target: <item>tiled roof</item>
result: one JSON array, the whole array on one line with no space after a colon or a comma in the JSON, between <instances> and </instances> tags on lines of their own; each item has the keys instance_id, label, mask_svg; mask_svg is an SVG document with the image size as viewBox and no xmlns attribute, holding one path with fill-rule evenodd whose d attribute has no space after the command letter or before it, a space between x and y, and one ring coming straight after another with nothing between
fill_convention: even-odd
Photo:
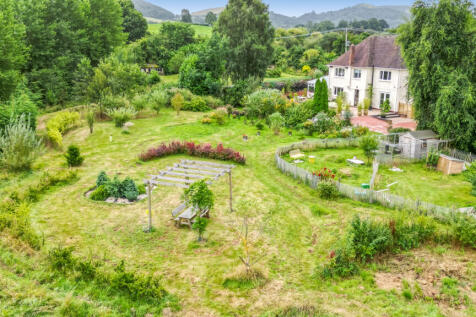
<instances>
[{"instance_id":1,"label":"tiled roof","mask_svg":"<svg viewBox=\"0 0 476 317\"><path fill-rule=\"evenodd\" d=\"M329 64L333 66L373 67L400 69L406 69L404 62L401 56L400 49L396 44L396 36L371 36L366 39L356 46L352 45L348 51Z\"/></svg>"}]
</instances>

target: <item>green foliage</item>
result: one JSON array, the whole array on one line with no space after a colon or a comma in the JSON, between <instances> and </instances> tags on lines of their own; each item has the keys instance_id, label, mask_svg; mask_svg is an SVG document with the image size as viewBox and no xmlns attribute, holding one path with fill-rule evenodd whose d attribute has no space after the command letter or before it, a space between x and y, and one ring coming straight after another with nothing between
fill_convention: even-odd
<instances>
[{"instance_id":1,"label":"green foliage","mask_svg":"<svg viewBox=\"0 0 476 317\"><path fill-rule=\"evenodd\" d=\"M279 91L272 89L264 89L256 91L249 95L245 99L246 113L249 118L264 118L274 113L278 109L284 109L285 105L285 100Z\"/></svg>"},{"instance_id":2,"label":"green foliage","mask_svg":"<svg viewBox=\"0 0 476 317\"><path fill-rule=\"evenodd\" d=\"M136 201L139 194L139 192L135 183L131 178L127 177L124 180L121 185L121 190L123 197L127 198L130 201Z\"/></svg>"},{"instance_id":3,"label":"green foliage","mask_svg":"<svg viewBox=\"0 0 476 317\"><path fill-rule=\"evenodd\" d=\"M152 105L152 109L156 111L158 115L160 111L160 109L164 108L168 105L171 98L170 98L166 90L161 89L161 90L153 90L149 96L149 100Z\"/></svg>"},{"instance_id":4,"label":"green foliage","mask_svg":"<svg viewBox=\"0 0 476 317\"><path fill-rule=\"evenodd\" d=\"M286 107L285 114L286 126L295 128L302 124L312 117L315 114L312 108L312 102L303 102L305 103L294 104L287 108Z\"/></svg>"},{"instance_id":5,"label":"green foliage","mask_svg":"<svg viewBox=\"0 0 476 317\"><path fill-rule=\"evenodd\" d=\"M31 125L28 119L27 119L22 115L7 126L0 134L0 161L2 165L12 170L26 170L30 169L32 163L41 155L43 148L41 140L36 136L35 131L30 128Z\"/></svg>"},{"instance_id":6,"label":"green foliage","mask_svg":"<svg viewBox=\"0 0 476 317\"><path fill-rule=\"evenodd\" d=\"M106 173L103 171L101 171L98 176L96 182L96 186L99 187L103 185L106 185L110 180Z\"/></svg>"},{"instance_id":7,"label":"green foliage","mask_svg":"<svg viewBox=\"0 0 476 317\"><path fill-rule=\"evenodd\" d=\"M244 80L250 77L264 78L266 70L272 60L273 50L274 30L270 21L267 6L258 0L231 0L228 4L223 12L221 13L214 32L220 36L224 41L226 68L226 73L235 81Z\"/></svg>"},{"instance_id":8,"label":"green foliage","mask_svg":"<svg viewBox=\"0 0 476 317\"><path fill-rule=\"evenodd\" d=\"M474 87L475 70L474 66L475 42L473 5L471 1L463 0L443 0L436 2L427 2L419 1L411 8L412 18L410 22L401 26L398 31L404 59L409 72L409 92L412 97L415 115L420 129L431 129L437 131L442 138L455 140L458 147L464 150L474 150L474 136L476 132L476 91Z\"/></svg>"},{"instance_id":9,"label":"green foliage","mask_svg":"<svg viewBox=\"0 0 476 317\"><path fill-rule=\"evenodd\" d=\"M219 125L224 125L226 122L227 115L227 111L226 110L222 108L219 108L214 111L211 114L209 118L210 118L211 122L215 122L216 123Z\"/></svg>"},{"instance_id":10,"label":"green foliage","mask_svg":"<svg viewBox=\"0 0 476 317\"><path fill-rule=\"evenodd\" d=\"M0 102L8 100L17 87L20 82L22 77L20 72L27 60L27 47L25 44L26 33L25 35L25 27L22 22L17 19L15 8L15 1L11 0L2 0L0 3L0 43L3 43L0 47Z\"/></svg>"},{"instance_id":11,"label":"green foliage","mask_svg":"<svg viewBox=\"0 0 476 317\"><path fill-rule=\"evenodd\" d=\"M320 198L328 200L332 200L336 199L339 195L339 192L336 184L335 184L331 182L323 181L318 184L317 189Z\"/></svg>"},{"instance_id":12,"label":"green foliage","mask_svg":"<svg viewBox=\"0 0 476 317\"><path fill-rule=\"evenodd\" d=\"M80 151L78 146L74 145L70 145L67 150L67 151L64 156L66 160L69 167L75 167L79 166L83 163L84 159L85 158L80 155Z\"/></svg>"},{"instance_id":13,"label":"green foliage","mask_svg":"<svg viewBox=\"0 0 476 317\"><path fill-rule=\"evenodd\" d=\"M184 97L181 93L177 93L172 97L171 102L172 106L178 115L183 107L184 105Z\"/></svg>"},{"instance_id":14,"label":"green foliage","mask_svg":"<svg viewBox=\"0 0 476 317\"><path fill-rule=\"evenodd\" d=\"M219 95L221 91L221 85L220 78L222 77L224 70L222 50L220 41L218 37L214 36L205 43L196 46L194 52L185 58L180 68L179 86L191 90L194 94L203 95Z\"/></svg>"},{"instance_id":15,"label":"green foliage","mask_svg":"<svg viewBox=\"0 0 476 317\"><path fill-rule=\"evenodd\" d=\"M321 216L327 215L331 212L325 208L321 206L317 205L313 205L310 210L313 215L316 216L320 217Z\"/></svg>"},{"instance_id":16,"label":"green foliage","mask_svg":"<svg viewBox=\"0 0 476 317\"><path fill-rule=\"evenodd\" d=\"M146 193L146 188L144 184L139 184L137 187L139 195L147 194Z\"/></svg>"},{"instance_id":17,"label":"green foliage","mask_svg":"<svg viewBox=\"0 0 476 317\"><path fill-rule=\"evenodd\" d=\"M274 132L275 135L278 135L281 129L284 125L285 121L284 117L278 112L275 112L268 117L268 122L269 120L270 127Z\"/></svg>"},{"instance_id":18,"label":"green foliage","mask_svg":"<svg viewBox=\"0 0 476 317\"><path fill-rule=\"evenodd\" d=\"M352 246L355 252L356 260L363 262L373 259L376 254L380 254L386 252L392 244L392 234L389 227L385 224L374 222L367 220L361 220L359 216L355 216L351 224L351 228L349 231L349 235Z\"/></svg>"},{"instance_id":19,"label":"green foliage","mask_svg":"<svg viewBox=\"0 0 476 317\"><path fill-rule=\"evenodd\" d=\"M109 194L107 190L106 185L100 185L91 193L90 198L91 199L95 201L105 201L109 196Z\"/></svg>"},{"instance_id":20,"label":"green foliage","mask_svg":"<svg viewBox=\"0 0 476 317\"><path fill-rule=\"evenodd\" d=\"M211 12L208 12L205 18L205 22L209 25L210 25L210 26L214 24L218 19L216 14L210 11Z\"/></svg>"},{"instance_id":21,"label":"green foliage","mask_svg":"<svg viewBox=\"0 0 476 317\"><path fill-rule=\"evenodd\" d=\"M125 123L129 121L134 118L137 114L137 111L133 108L129 107L125 107L123 108L111 109L106 112L109 117L114 121L116 127L123 127Z\"/></svg>"},{"instance_id":22,"label":"green foliage","mask_svg":"<svg viewBox=\"0 0 476 317\"><path fill-rule=\"evenodd\" d=\"M455 238L461 245L469 247L476 249L476 220L469 216L461 216L456 218L452 224L453 232Z\"/></svg>"},{"instance_id":23,"label":"green foliage","mask_svg":"<svg viewBox=\"0 0 476 317\"><path fill-rule=\"evenodd\" d=\"M245 96L250 94L254 92L258 88L260 84L260 79L254 78L247 78L249 79L235 81L232 86L225 87L223 93L223 98L225 103L230 104L235 107L240 107L244 105L246 100L245 101Z\"/></svg>"},{"instance_id":24,"label":"green foliage","mask_svg":"<svg viewBox=\"0 0 476 317\"><path fill-rule=\"evenodd\" d=\"M378 150L379 143L376 137L371 135L366 135L368 136L364 136L360 139L359 144L360 148L364 151L364 154L368 159L370 165L370 160L376 155L376 151Z\"/></svg>"},{"instance_id":25,"label":"green foliage","mask_svg":"<svg viewBox=\"0 0 476 317\"><path fill-rule=\"evenodd\" d=\"M203 98L199 96L193 96L190 102L186 102L184 107L183 110L188 111L200 112L204 112L210 110L210 108L207 104L204 98Z\"/></svg>"},{"instance_id":26,"label":"green foliage","mask_svg":"<svg viewBox=\"0 0 476 317\"><path fill-rule=\"evenodd\" d=\"M198 233L198 241L202 241L202 238L203 234L205 231L208 224L208 219L203 217L198 217L193 225L192 224L192 229L196 230Z\"/></svg>"},{"instance_id":27,"label":"green foliage","mask_svg":"<svg viewBox=\"0 0 476 317\"><path fill-rule=\"evenodd\" d=\"M429 167L435 168L437 165L439 160L440 154L439 152L432 150L430 150L427 155L426 162L426 166Z\"/></svg>"},{"instance_id":28,"label":"green foliage","mask_svg":"<svg viewBox=\"0 0 476 317\"><path fill-rule=\"evenodd\" d=\"M148 103L148 98L146 95L138 94L136 95L135 95L131 101L132 107L136 110L134 111L140 112L144 110L147 107Z\"/></svg>"},{"instance_id":29,"label":"green foliage","mask_svg":"<svg viewBox=\"0 0 476 317\"><path fill-rule=\"evenodd\" d=\"M108 195L117 199L123 197L122 183L116 175L114 178L105 184L105 187L108 193Z\"/></svg>"},{"instance_id":30,"label":"green foliage","mask_svg":"<svg viewBox=\"0 0 476 317\"><path fill-rule=\"evenodd\" d=\"M23 115L27 119L30 125L31 129L36 130L36 118L38 114L37 104L32 100L32 96L26 88L20 85L15 92L11 95L10 99L3 106L0 99L0 131L4 130L8 125Z\"/></svg>"},{"instance_id":31,"label":"green foliage","mask_svg":"<svg viewBox=\"0 0 476 317\"><path fill-rule=\"evenodd\" d=\"M65 111L57 114L49 120L46 124L47 133L48 137L53 144L58 146L62 145L63 138L62 137L65 133L78 125L80 120L80 114L77 112L73 112Z\"/></svg>"},{"instance_id":32,"label":"green foliage","mask_svg":"<svg viewBox=\"0 0 476 317\"><path fill-rule=\"evenodd\" d=\"M328 104L328 89L327 82L324 80L317 80L315 86L314 95L314 99L313 97L315 112L317 113L322 112L327 113L329 109Z\"/></svg>"},{"instance_id":33,"label":"green foliage","mask_svg":"<svg viewBox=\"0 0 476 317\"><path fill-rule=\"evenodd\" d=\"M353 276L359 272L359 268L354 259L353 249L347 242L343 247L339 248L331 253L331 258L330 262L321 269L320 274L323 278L344 277L342 278Z\"/></svg>"},{"instance_id":34,"label":"green foliage","mask_svg":"<svg viewBox=\"0 0 476 317\"><path fill-rule=\"evenodd\" d=\"M92 134L94 129L94 125L96 114L96 113L93 109L89 109L87 113L86 114L86 118L87 122L90 132L90 134Z\"/></svg>"},{"instance_id":35,"label":"green foliage","mask_svg":"<svg viewBox=\"0 0 476 317\"><path fill-rule=\"evenodd\" d=\"M391 110L390 102L388 99L386 100L380 105L381 115L384 116Z\"/></svg>"},{"instance_id":36,"label":"green foliage","mask_svg":"<svg viewBox=\"0 0 476 317\"><path fill-rule=\"evenodd\" d=\"M214 203L214 197L213 192L209 189L207 184L206 184L205 180L201 180L194 183L188 188L184 190L184 197L187 204L193 206L197 208L201 211L209 210L213 207Z\"/></svg>"},{"instance_id":37,"label":"green foliage","mask_svg":"<svg viewBox=\"0 0 476 317\"><path fill-rule=\"evenodd\" d=\"M130 0L120 0L119 2L122 8L122 12L123 20L122 24L125 32L128 34L128 42L133 42L138 40L142 38L146 35L148 27L147 20L143 17L141 13L134 8L134 3Z\"/></svg>"},{"instance_id":38,"label":"green foliage","mask_svg":"<svg viewBox=\"0 0 476 317\"><path fill-rule=\"evenodd\" d=\"M103 60L102 60L98 67L94 69L94 73L87 89L88 98L92 101L100 101L104 96L109 95L120 96L130 94L146 84L147 78L148 75L141 71L140 67L136 64L122 62L117 56L113 55Z\"/></svg>"}]
</instances>

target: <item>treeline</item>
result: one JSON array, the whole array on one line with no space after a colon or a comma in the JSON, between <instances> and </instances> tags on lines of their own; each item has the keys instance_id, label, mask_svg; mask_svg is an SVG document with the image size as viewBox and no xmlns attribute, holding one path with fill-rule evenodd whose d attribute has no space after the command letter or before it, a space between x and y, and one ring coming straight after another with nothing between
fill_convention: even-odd
<instances>
[{"instance_id":1,"label":"treeline","mask_svg":"<svg viewBox=\"0 0 476 317\"><path fill-rule=\"evenodd\" d=\"M131 0L39 0L35 1L21 0L0 0L0 42L7 43L0 48L0 103L8 102L12 95L26 94L36 103L42 106L62 104L72 100L82 94L82 87L76 84L82 80L82 69L98 66L101 59L109 55L115 48L143 37L147 31L147 23L140 13L135 10Z\"/></svg>"},{"instance_id":2,"label":"treeline","mask_svg":"<svg viewBox=\"0 0 476 317\"><path fill-rule=\"evenodd\" d=\"M326 20L321 22L315 23L310 22L306 25L299 25L296 27L306 27L309 31L313 32L318 31L318 32L327 31L344 28L367 29L377 31L384 31L390 27L386 20L382 19L371 18L367 20L357 20L349 21L341 20L336 26L332 21Z\"/></svg>"}]
</instances>

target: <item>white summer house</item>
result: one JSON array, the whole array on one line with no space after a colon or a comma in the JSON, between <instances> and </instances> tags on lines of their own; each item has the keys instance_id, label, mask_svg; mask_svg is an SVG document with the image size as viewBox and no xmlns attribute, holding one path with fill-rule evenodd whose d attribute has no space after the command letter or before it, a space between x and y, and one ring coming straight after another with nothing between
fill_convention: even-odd
<instances>
[{"instance_id":1,"label":"white summer house","mask_svg":"<svg viewBox=\"0 0 476 317\"><path fill-rule=\"evenodd\" d=\"M408 73L400 53L400 48L396 45L395 36L371 36L356 46L352 45L348 51L332 62L328 65L329 69L328 84L330 91L331 98L335 99L339 93L344 92L348 103L353 106L356 106L369 96L369 87L372 87L372 108L378 108L385 100L389 100L391 107L391 111L398 112L400 103L406 104L409 102L407 93Z\"/></svg>"}]
</instances>

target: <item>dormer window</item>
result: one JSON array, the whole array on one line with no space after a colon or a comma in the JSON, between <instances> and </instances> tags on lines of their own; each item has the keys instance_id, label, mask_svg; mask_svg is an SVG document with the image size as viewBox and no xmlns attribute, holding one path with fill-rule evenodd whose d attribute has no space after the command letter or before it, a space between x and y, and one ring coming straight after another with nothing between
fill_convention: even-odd
<instances>
[{"instance_id":1,"label":"dormer window","mask_svg":"<svg viewBox=\"0 0 476 317\"><path fill-rule=\"evenodd\" d=\"M336 68L335 71L335 76L338 77L344 77L345 75L345 69L343 68Z\"/></svg>"},{"instance_id":2,"label":"dormer window","mask_svg":"<svg viewBox=\"0 0 476 317\"><path fill-rule=\"evenodd\" d=\"M361 77L361 70L359 69L354 69L353 76L354 79L360 79Z\"/></svg>"},{"instance_id":3,"label":"dormer window","mask_svg":"<svg viewBox=\"0 0 476 317\"><path fill-rule=\"evenodd\" d=\"M391 72L389 71L380 71L380 80L389 81L391 80Z\"/></svg>"}]
</instances>

